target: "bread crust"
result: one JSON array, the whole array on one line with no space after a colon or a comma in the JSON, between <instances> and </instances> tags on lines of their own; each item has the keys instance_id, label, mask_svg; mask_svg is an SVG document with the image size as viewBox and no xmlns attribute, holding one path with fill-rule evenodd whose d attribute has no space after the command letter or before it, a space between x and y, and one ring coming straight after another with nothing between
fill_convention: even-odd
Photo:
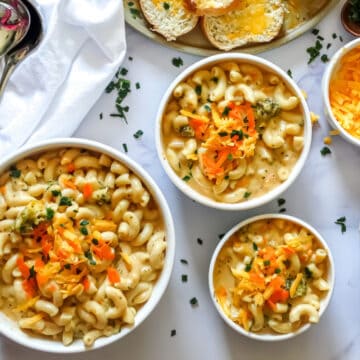
<instances>
[{"instance_id":1,"label":"bread crust","mask_svg":"<svg viewBox=\"0 0 360 360\"><path fill-rule=\"evenodd\" d=\"M196 14L196 15L201 16L207 15L210 16L219 16L223 15L236 8L237 6L242 0L234 0L230 1L228 5L226 6L215 7L210 4L206 7L202 7L198 5L198 1L196 0L183 0L186 2L188 9Z\"/></svg>"}]
</instances>

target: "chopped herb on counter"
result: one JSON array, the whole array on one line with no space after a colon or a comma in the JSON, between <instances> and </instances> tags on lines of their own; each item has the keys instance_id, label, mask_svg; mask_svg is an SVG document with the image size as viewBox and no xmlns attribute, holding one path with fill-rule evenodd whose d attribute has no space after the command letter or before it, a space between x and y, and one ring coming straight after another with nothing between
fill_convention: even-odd
<instances>
[{"instance_id":1,"label":"chopped herb on counter","mask_svg":"<svg viewBox=\"0 0 360 360\"><path fill-rule=\"evenodd\" d=\"M180 259L180 261L182 264L186 264L187 266L188 262L186 259Z\"/></svg>"},{"instance_id":2,"label":"chopped herb on counter","mask_svg":"<svg viewBox=\"0 0 360 360\"><path fill-rule=\"evenodd\" d=\"M346 223L346 216L345 218L344 216L339 218L335 221L335 225L336 224L341 226L341 232L342 234L346 232L346 226L345 221Z\"/></svg>"},{"instance_id":3,"label":"chopped herb on counter","mask_svg":"<svg viewBox=\"0 0 360 360\"><path fill-rule=\"evenodd\" d=\"M123 143L122 146L125 153L129 152L128 151L128 148L126 143Z\"/></svg>"},{"instance_id":4,"label":"chopped herb on counter","mask_svg":"<svg viewBox=\"0 0 360 360\"><path fill-rule=\"evenodd\" d=\"M312 34L314 35L318 35L319 33L319 29L315 28L312 30Z\"/></svg>"},{"instance_id":5,"label":"chopped herb on counter","mask_svg":"<svg viewBox=\"0 0 360 360\"><path fill-rule=\"evenodd\" d=\"M17 166L11 166L10 169L10 177L15 178L19 178L21 176L21 172L20 170L15 167Z\"/></svg>"},{"instance_id":6,"label":"chopped herb on counter","mask_svg":"<svg viewBox=\"0 0 360 360\"><path fill-rule=\"evenodd\" d=\"M190 303L193 307L194 306L198 305L198 301L196 297L192 297L194 298L190 299Z\"/></svg>"},{"instance_id":7,"label":"chopped herb on counter","mask_svg":"<svg viewBox=\"0 0 360 360\"><path fill-rule=\"evenodd\" d=\"M343 42L343 40L342 36L339 36L340 43L341 42Z\"/></svg>"},{"instance_id":8,"label":"chopped herb on counter","mask_svg":"<svg viewBox=\"0 0 360 360\"><path fill-rule=\"evenodd\" d=\"M329 49L330 48L332 44L330 43L328 43L326 47L326 49Z\"/></svg>"},{"instance_id":9,"label":"chopped herb on counter","mask_svg":"<svg viewBox=\"0 0 360 360\"><path fill-rule=\"evenodd\" d=\"M223 233L224 234L220 234L219 233L218 238L221 239L223 238L225 234Z\"/></svg>"},{"instance_id":10,"label":"chopped herb on counter","mask_svg":"<svg viewBox=\"0 0 360 360\"><path fill-rule=\"evenodd\" d=\"M121 68L120 70L120 74L123 76L126 76L128 72L129 71L125 68Z\"/></svg>"},{"instance_id":11,"label":"chopped herb on counter","mask_svg":"<svg viewBox=\"0 0 360 360\"><path fill-rule=\"evenodd\" d=\"M288 69L287 72L288 76L292 78L293 76L292 77L292 73L291 69Z\"/></svg>"},{"instance_id":12,"label":"chopped herb on counter","mask_svg":"<svg viewBox=\"0 0 360 360\"><path fill-rule=\"evenodd\" d=\"M277 201L279 207L285 204L286 202L286 200L282 198L279 198Z\"/></svg>"},{"instance_id":13,"label":"chopped herb on counter","mask_svg":"<svg viewBox=\"0 0 360 360\"><path fill-rule=\"evenodd\" d=\"M317 39L321 41L325 40L324 39L323 37L319 35L318 37L317 35Z\"/></svg>"},{"instance_id":14,"label":"chopped herb on counter","mask_svg":"<svg viewBox=\"0 0 360 360\"><path fill-rule=\"evenodd\" d=\"M183 65L183 61L182 58L178 57L179 58L174 58L172 59L172 63L175 67L179 67Z\"/></svg>"},{"instance_id":15,"label":"chopped herb on counter","mask_svg":"<svg viewBox=\"0 0 360 360\"><path fill-rule=\"evenodd\" d=\"M136 89L140 89L140 84L138 81L135 85Z\"/></svg>"},{"instance_id":16,"label":"chopped herb on counter","mask_svg":"<svg viewBox=\"0 0 360 360\"><path fill-rule=\"evenodd\" d=\"M133 61L133 57L129 56L128 59L129 61Z\"/></svg>"},{"instance_id":17,"label":"chopped herb on counter","mask_svg":"<svg viewBox=\"0 0 360 360\"><path fill-rule=\"evenodd\" d=\"M102 120L103 118L103 113L100 113L99 115L99 119Z\"/></svg>"},{"instance_id":18,"label":"chopped herb on counter","mask_svg":"<svg viewBox=\"0 0 360 360\"><path fill-rule=\"evenodd\" d=\"M174 329L172 330L171 331L171 337L175 336L176 334L176 330Z\"/></svg>"},{"instance_id":19,"label":"chopped herb on counter","mask_svg":"<svg viewBox=\"0 0 360 360\"><path fill-rule=\"evenodd\" d=\"M331 154L331 150L326 146L324 146L320 151L320 152L322 156L327 156L325 155Z\"/></svg>"},{"instance_id":20,"label":"chopped herb on counter","mask_svg":"<svg viewBox=\"0 0 360 360\"><path fill-rule=\"evenodd\" d=\"M279 213L283 213L286 212L286 208L281 208L279 211Z\"/></svg>"},{"instance_id":21,"label":"chopped herb on counter","mask_svg":"<svg viewBox=\"0 0 360 360\"><path fill-rule=\"evenodd\" d=\"M141 130L139 130L133 135L135 139L139 139L143 134L143 131Z\"/></svg>"},{"instance_id":22,"label":"chopped herb on counter","mask_svg":"<svg viewBox=\"0 0 360 360\"><path fill-rule=\"evenodd\" d=\"M335 33L333 33L332 36L333 39L336 39L337 38L337 34Z\"/></svg>"},{"instance_id":23,"label":"chopped herb on counter","mask_svg":"<svg viewBox=\"0 0 360 360\"><path fill-rule=\"evenodd\" d=\"M181 278L182 282L187 282L188 278L188 275L184 274L182 274Z\"/></svg>"},{"instance_id":24,"label":"chopped herb on counter","mask_svg":"<svg viewBox=\"0 0 360 360\"><path fill-rule=\"evenodd\" d=\"M200 246L201 245L203 244L203 240L199 238L197 238L197 242Z\"/></svg>"},{"instance_id":25,"label":"chopped herb on counter","mask_svg":"<svg viewBox=\"0 0 360 360\"><path fill-rule=\"evenodd\" d=\"M329 62L329 58L327 54L323 54L321 57L321 61L324 63Z\"/></svg>"},{"instance_id":26,"label":"chopped herb on counter","mask_svg":"<svg viewBox=\"0 0 360 360\"><path fill-rule=\"evenodd\" d=\"M306 50L310 57L309 56L308 64L309 64L315 60L320 54L320 51L322 48L323 47L320 41L318 40L316 40L315 46L307 48L307 50Z\"/></svg>"}]
</instances>

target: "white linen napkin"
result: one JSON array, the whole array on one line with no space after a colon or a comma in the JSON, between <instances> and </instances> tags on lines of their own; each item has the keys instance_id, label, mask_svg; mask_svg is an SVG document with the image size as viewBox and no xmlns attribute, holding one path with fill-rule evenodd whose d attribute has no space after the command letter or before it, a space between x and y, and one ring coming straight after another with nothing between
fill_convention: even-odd
<instances>
[{"instance_id":1,"label":"white linen napkin","mask_svg":"<svg viewBox=\"0 0 360 360\"><path fill-rule=\"evenodd\" d=\"M123 60L126 50L123 10L122 0L30 0L39 10L43 16L44 38L36 50L20 64L11 77L3 96L0 100L0 156L8 155L22 145L49 138L71 136L87 113L102 93Z\"/></svg>"}]
</instances>

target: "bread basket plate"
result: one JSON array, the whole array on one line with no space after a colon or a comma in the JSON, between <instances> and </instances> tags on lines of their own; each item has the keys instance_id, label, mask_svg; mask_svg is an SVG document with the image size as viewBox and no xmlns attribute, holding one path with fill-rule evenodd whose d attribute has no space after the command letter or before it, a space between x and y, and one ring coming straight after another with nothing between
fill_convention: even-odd
<instances>
[{"instance_id":1,"label":"bread basket plate","mask_svg":"<svg viewBox=\"0 0 360 360\"><path fill-rule=\"evenodd\" d=\"M279 35L272 42L246 46L233 49L232 51L251 53L258 53L278 47L296 38L315 26L338 2L338 0L293 0L286 3L295 5L292 10L286 12L283 29ZM152 31L149 24L145 19L141 12L138 0L124 0L124 6L126 23L144 35L153 40L166 46L191 54L203 56L207 56L223 52L212 45L203 34L199 23L192 31L180 37L175 41L167 41L160 35Z\"/></svg>"}]
</instances>

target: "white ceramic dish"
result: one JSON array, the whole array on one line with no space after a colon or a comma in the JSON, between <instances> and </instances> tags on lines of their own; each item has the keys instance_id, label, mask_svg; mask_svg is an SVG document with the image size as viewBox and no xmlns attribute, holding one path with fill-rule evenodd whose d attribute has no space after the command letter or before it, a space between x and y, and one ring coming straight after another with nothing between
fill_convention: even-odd
<instances>
[{"instance_id":1,"label":"white ceramic dish","mask_svg":"<svg viewBox=\"0 0 360 360\"><path fill-rule=\"evenodd\" d=\"M215 265L218 255L225 244L233 234L243 227L258 220L271 219L282 219L293 222L309 230L318 240L327 251L329 263L329 272L327 281L330 283L330 289L324 298L321 299L319 313L320 318L325 311L330 301L333 292L335 280L335 272L334 261L330 250L327 244L323 238L312 226L300 219L292 216L281 214L265 214L263 215L255 216L245 220L236 225L226 233L222 239L218 244L212 256L210 264L208 280L211 297L216 309L226 324L239 333L252 339L270 342L273 341L279 341L288 339L298 335L304 332L310 328L311 324L309 323L301 327L297 331L282 335L264 334L258 334L254 332L249 332L239 325L235 323L226 316L216 299L214 292L213 275Z\"/></svg>"},{"instance_id":2,"label":"white ceramic dish","mask_svg":"<svg viewBox=\"0 0 360 360\"><path fill-rule=\"evenodd\" d=\"M322 93L323 97L324 107L325 114L330 124L334 129L338 130L340 134L344 139L352 144L356 145L360 147L360 140L348 133L339 123L335 117L332 111L329 98L329 88L330 82L334 73L338 69L340 62L341 58L347 53L353 49L360 46L360 37L348 43L338 50L335 54L331 59L324 73L322 81Z\"/></svg>"},{"instance_id":3,"label":"white ceramic dish","mask_svg":"<svg viewBox=\"0 0 360 360\"><path fill-rule=\"evenodd\" d=\"M162 165L167 174L176 187L189 197L197 202L207 206L223 210L245 210L257 207L271 201L285 191L295 180L300 173L304 165L310 150L312 135L312 128L309 109L302 93L300 89L294 81L280 68L276 65L260 57L248 54L230 53L211 56L195 63L187 68L174 79L166 91L161 101L156 118L155 135L157 151ZM162 143L162 118L168 102L171 97L175 87L192 73L200 69L218 63L227 61L239 61L249 63L276 74L284 81L287 86L300 100L300 105L302 109L304 120L304 146L300 156L290 174L289 178L280 185L263 195L243 202L230 204L218 202L203 195L194 190L175 173L166 158L164 149Z\"/></svg>"},{"instance_id":4,"label":"white ceramic dish","mask_svg":"<svg viewBox=\"0 0 360 360\"><path fill-rule=\"evenodd\" d=\"M19 150L12 155L1 162L0 167L0 174L12 164L21 159L43 151L48 151L54 149L68 147L83 148L105 154L119 161L135 173L141 179L153 196L162 212L165 227L167 246L164 265L161 274L154 287L153 292L149 300L140 308L135 317L135 322L133 326L129 327L125 327L117 334L108 337L104 337L97 339L91 348L86 348L81 340L77 340L68 346L64 346L61 341L55 341L40 337L32 336L20 330L16 323L7 317L4 313L0 311L0 333L10 339L20 344L30 348L42 351L61 354L68 353L75 353L84 351L97 349L114 342L122 338L137 328L149 315L154 309L163 295L167 287L169 281L173 266L175 250L175 237L173 221L170 211L164 196L152 178L143 169L127 156L108 146L90 140L69 138L44 141L35 145L27 146Z\"/></svg>"}]
</instances>

